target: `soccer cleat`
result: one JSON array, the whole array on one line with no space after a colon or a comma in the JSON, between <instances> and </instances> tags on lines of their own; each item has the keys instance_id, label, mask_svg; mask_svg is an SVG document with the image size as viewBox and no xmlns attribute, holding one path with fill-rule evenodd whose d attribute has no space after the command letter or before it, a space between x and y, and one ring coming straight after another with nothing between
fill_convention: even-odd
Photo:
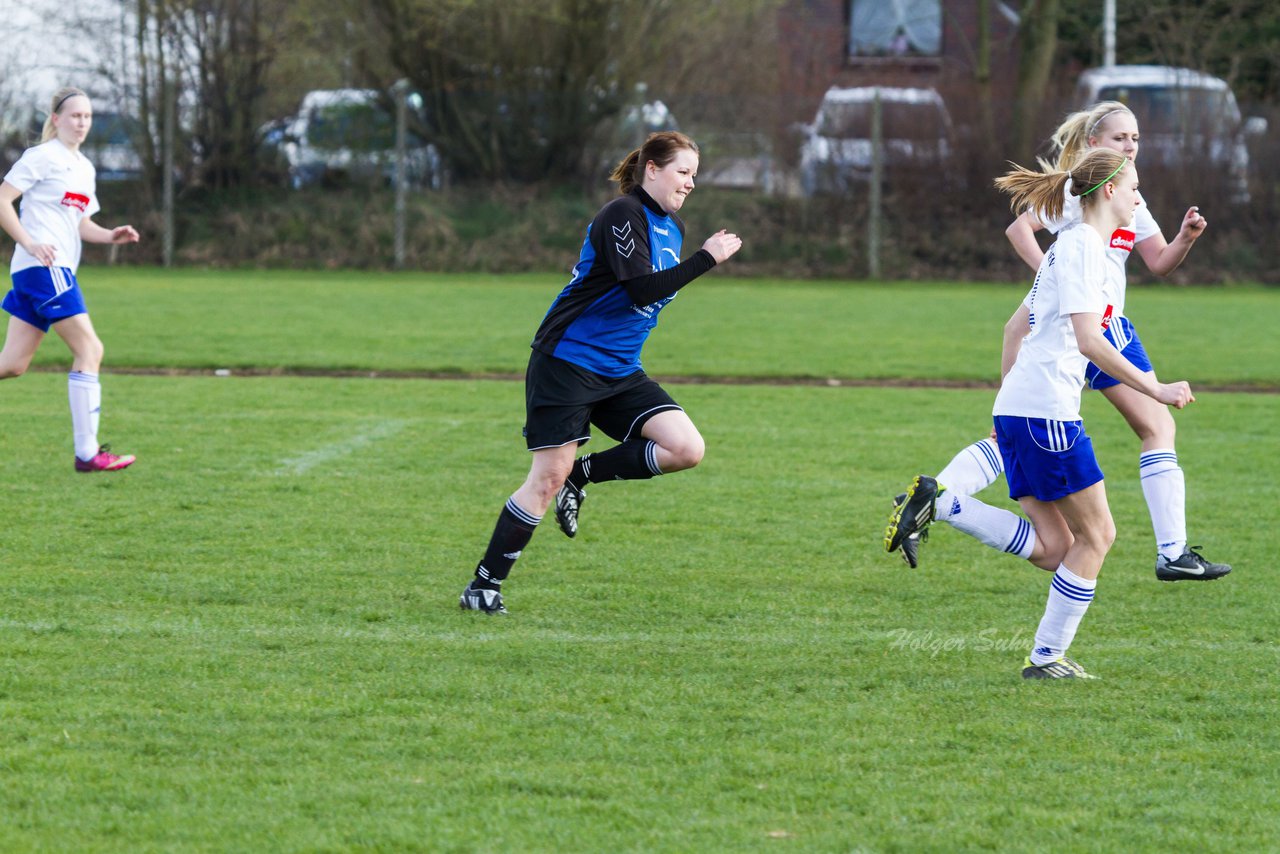
<instances>
[{"instance_id":1,"label":"soccer cleat","mask_svg":"<svg viewBox=\"0 0 1280 854\"><path fill-rule=\"evenodd\" d=\"M924 475L920 475L915 478L905 494L905 501L900 504L895 503L888 525L885 530L884 543L886 551L891 553L899 548L907 538L914 534L924 534L934 517L934 501L939 491L939 486L934 478ZM911 559L904 552L904 557L910 565Z\"/></svg>"},{"instance_id":2,"label":"soccer cleat","mask_svg":"<svg viewBox=\"0 0 1280 854\"><path fill-rule=\"evenodd\" d=\"M575 486L571 480L567 479L555 498L555 512L558 525L565 535L571 538L575 537L578 529L578 517L581 507L585 500L585 489Z\"/></svg>"},{"instance_id":3,"label":"soccer cleat","mask_svg":"<svg viewBox=\"0 0 1280 854\"><path fill-rule=\"evenodd\" d=\"M903 558L910 568L918 568L918 552L920 543L928 541L928 531L926 530L922 533L913 533L902 540L900 547ZM893 504L895 510L906 501L907 493L899 493L895 498Z\"/></svg>"},{"instance_id":4,"label":"soccer cleat","mask_svg":"<svg viewBox=\"0 0 1280 854\"><path fill-rule=\"evenodd\" d=\"M485 589L477 589L468 584L460 596L459 605L462 610L472 610L479 611L491 616L498 615L504 615L508 613L504 605L501 593L497 590Z\"/></svg>"},{"instance_id":5,"label":"soccer cleat","mask_svg":"<svg viewBox=\"0 0 1280 854\"><path fill-rule=\"evenodd\" d=\"M1229 573L1232 569L1231 565L1208 562L1196 551L1200 546L1187 548L1177 559L1170 560L1162 554L1158 555L1155 570L1156 577L1162 581L1197 580L1204 581L1217 579Z\"/></svg>"},{"instance_id":6,"label":"soccer cleat","mask_svg":"<svg viewBox=\"0 0 1280 854\"><path fill-rule=\"evenodd\" d=\"M1062 678L1095 679L1100 678L1086 672L1080 664L1069 658L1063 657L1043 665L1035 665L1027 656L1022 669L1022 678L1027 679L1058 679Z\"/></svg>"},{"instance_id":7,"label":"soccer cleat","mask_svg":"<svg viewBox=\"0 0 1280 854\"><path fill-rule=\"evenodd\" d=\"M137 458L133 455L117 455L110 453L110 445L104 444L99 447L99 451L93 458L87 461L75 457L75 471L83 473L105 471L117 471L129 467Z\"/></svg>"}]
</instances>

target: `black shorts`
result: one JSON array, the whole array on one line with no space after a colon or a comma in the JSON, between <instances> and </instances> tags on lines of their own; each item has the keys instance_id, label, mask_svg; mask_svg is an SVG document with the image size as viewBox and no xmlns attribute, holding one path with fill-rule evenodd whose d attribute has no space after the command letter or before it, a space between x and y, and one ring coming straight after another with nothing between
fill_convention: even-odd
<instances>
[{"instance_id":1,"label":"black shorts","mask_svg":"<svg viewBox=\"0 0 1280 854\"><path fill-rule=\"evenodd\" d=\"M619 443L638 436L645 423L660 411L682 409L659 385L642 371L617 379L605 377L567 361L533 350L526 373L526 421L524 433L529 450L563 446L573 442L583 444L591 438L590 425L593 424Z\"/></svg>"}]
</instances>

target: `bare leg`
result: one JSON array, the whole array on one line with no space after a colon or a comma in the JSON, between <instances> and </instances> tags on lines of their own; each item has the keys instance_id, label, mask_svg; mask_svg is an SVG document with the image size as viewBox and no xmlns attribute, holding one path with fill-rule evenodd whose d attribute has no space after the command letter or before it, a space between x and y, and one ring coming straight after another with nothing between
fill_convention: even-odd
<instances>
[{"instance_id":1,"label":"bare leg","mask_svg":"<svg viewBox=\"0 0 1280 854\"><path fill-rule=\"evenodd\" d=\"M692 468L700 463L705 453L705 442L696 427L683 410L666 410L655 415L646 422L641 432L642 437L657 443L656 457L659 468L664 474Z\"/></svg>"},{"instance_id":2,"label":"bare leg","mask_svg":"<svg viewBox=\"0 0 1280 854\"><path fill-rule=\"evenodd\" d=\"M45 335L40 329L16 317L10 316L7 332L3 348L0 352L0 380L21 376L28 368L33 357Z\"/></svg>"}]
</instances>

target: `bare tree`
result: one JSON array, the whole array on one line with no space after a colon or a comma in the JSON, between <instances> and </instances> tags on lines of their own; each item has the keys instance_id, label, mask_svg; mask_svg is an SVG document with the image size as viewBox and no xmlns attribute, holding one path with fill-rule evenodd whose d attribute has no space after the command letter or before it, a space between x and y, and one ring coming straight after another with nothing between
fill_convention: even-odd
<instances>
[{"instance_id":1,"label":"bare tree","mask_svg":"<svg viewBox=\"0 0 1280 854\"><path fill-rule=\"evenodd\" d=\"M646 70L646 62L661 58L663 50L655 36L676 16L677 0L557 0L516 5L505 0L371 0L366 6L372 31L386 48L370 65L373 75L408 78L426 102L423 135L436 144L459 178L531 180L573 174L579 167L594 126L621 109Z\"/></svg>"},{"instance_id":2,"label":"bare tree","mask_svg":"<svg viewBox=\"0 0 1280 854\"><path fill-rule=\"evenodd\" d=\"M1014 134L1014 153L1025 162L1035 150L1040 111L1045 102L1050 79L1055 66L1055 57L1058 41L1058 28L1061 9L1059 0L1030 0L1023 9L1019 31L1020 47L1018 78L1015 93Z\"/></svg>"}]
</instances>

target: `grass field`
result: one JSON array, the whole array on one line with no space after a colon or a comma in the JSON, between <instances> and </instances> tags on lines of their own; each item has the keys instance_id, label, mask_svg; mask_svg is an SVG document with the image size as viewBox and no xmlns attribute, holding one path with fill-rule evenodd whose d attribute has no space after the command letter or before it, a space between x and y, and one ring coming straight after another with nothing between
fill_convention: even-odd
<instances>
[{"instance_id":1,"label":"grass field","mask_svg":"<svg viewBox=\"0 0 1280 854\"><path fill-rule=\"evenodd\" d=\"M36 373L0 385L1 455L7 466L0 599L0 849L19 851L539 851L1266 850L1280 840L1280 737L1274 725L1277 595L1270 564L1280 486L1280 395L1206 390L1178 419L1193 541L1237 570L1215 584L1160 584L1137 472L1137 441L1097 395L1086 395L1085 417L1105 471L1119 535L1072 653L1104 678L1089 684L1026 684L1017 675L1047 595L1047 575L947 530L936 530L915 572L879 544L889 499L916 471L935 471L989 422L990 389L741 383L672 386L707 438L708 457L698 470L649 482L594 486L576 541L544 525L506 584L507 619L460 613L455 605L504 499L525 474L518 381L290 376L290 372L519 374L533 329L562 280L95 270L82 273L95 322L107 345L103 437L141 460L123 475L86 477L72 473L62 344L47 342ZM999 327L1022 293L999 286L740 281L715 277L671 304L645 353L654 375L984 381L996 368ZM1280 387L1279 292L1248 289L1135 291L1128 307L1163 375L1209 386ZM174 375L110 375L110 368L182 371Z\"/></svg>"}]
</instances>

